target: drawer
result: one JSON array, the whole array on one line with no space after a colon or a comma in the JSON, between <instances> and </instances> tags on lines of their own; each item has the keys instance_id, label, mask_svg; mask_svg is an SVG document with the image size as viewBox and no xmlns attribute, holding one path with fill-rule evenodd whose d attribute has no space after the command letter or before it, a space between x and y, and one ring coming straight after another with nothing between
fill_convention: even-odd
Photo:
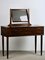
<instances>
[{"instance_id":1,"label":"drawer","mask_svg":"<svg viewBox=\"0 0 45 60\"><path fill-rule=\"evenodd\" d=\"M1 35L8 36L24 36L28 35L26 36L31 35L43 35L44 33L44 27L17 27L13 28L15 27L11 28L3 28L5 27L1 28Z\"/></svg>"}]
</instances>

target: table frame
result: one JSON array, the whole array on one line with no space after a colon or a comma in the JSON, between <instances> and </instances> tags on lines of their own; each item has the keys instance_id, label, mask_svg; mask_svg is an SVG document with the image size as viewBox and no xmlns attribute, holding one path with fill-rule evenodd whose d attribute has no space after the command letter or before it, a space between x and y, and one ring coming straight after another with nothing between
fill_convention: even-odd
<instances>
[{"instance_id":1,"label":"table frame","mask_svg":"<svg viewBox=\"0 0 45 60\"><path fill-rule=\"evenodd\" d=\"M7 43L6 41L7 45L7 58L8 60L9 52L9 37L5 37L7 38ZM4 36L2 34L2 53L4 57ZM42 57L42 53L43 43L43 35L41 35L41 44L40 49L41 47L40 51L41 49L41 55ZM37 35L35 35L35 55L37 51Z\"/></svg>"}]
</instances>

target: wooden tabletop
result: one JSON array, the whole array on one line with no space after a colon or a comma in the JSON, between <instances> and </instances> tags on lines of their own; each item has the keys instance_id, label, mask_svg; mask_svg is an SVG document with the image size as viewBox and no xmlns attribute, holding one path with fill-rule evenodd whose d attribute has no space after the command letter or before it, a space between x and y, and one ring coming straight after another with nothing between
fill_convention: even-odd
<instances>
[{"instance_id":1,"label":"wooden tabletop","mask_svg":"<svg viewBox=\"0 0 45 60\"><path fill-rule=\"evenodd\" d=\"M10 24L12 25L2 26L3 27L8 27L6 28L13 27L11 28L16 27L45 27L40 25L36 25L24 24Z\"/></svg>"}]
</instances>

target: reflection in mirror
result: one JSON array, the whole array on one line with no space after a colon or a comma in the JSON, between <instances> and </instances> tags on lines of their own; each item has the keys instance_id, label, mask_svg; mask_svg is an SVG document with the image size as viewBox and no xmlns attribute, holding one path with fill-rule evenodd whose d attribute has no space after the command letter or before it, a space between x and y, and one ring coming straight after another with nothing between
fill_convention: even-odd
<instances>
[{"instance_id":1,"label":"reflection in mirror","mask_svg":"<svg viewBox=\"0 0 45 60\"><path fill-rule=\"evenodd\" d=\"M28 21L26 11L26 9L12 9L11 12L11 19L13 22L17 21L21 22L19 21Z\"/></svg>"}]
</instances>

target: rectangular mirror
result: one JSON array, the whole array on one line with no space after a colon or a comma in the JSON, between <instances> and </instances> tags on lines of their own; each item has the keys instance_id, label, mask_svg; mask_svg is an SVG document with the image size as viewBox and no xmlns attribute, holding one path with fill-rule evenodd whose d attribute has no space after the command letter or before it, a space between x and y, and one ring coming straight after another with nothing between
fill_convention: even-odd
<instances>
[{"instance_id":1,"label":"rectangular mirror","mask_svg":"<svg viewBox=\"0 0 45 60\"><path fill-rule=\"evenodd\" d=\"M23 22L21 21L25 22L23 21L27 22L28 21L27 12L26 14L26 9L11 9L10 12L11 10L10 14L11 12L10 18L11 16L11 21L14 22Z\"/></svg>"}]
</instances>

